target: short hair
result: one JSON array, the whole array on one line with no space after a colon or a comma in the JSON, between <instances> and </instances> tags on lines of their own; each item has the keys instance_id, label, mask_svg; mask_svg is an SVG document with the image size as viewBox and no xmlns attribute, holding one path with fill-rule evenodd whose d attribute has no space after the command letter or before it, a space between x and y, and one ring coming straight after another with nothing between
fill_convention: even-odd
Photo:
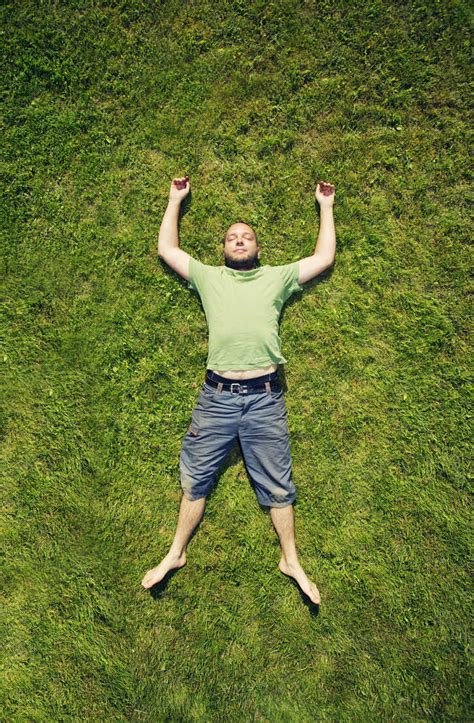
<instances>
[{"instance_id":1,"label":"short hair","mask_svg":"<svg viewBox=\"0 0 474 723\"><path fill-rule=\"evenodd\" d=\"M230 226L234 225L237 223L242 223L250 227L254 233L257 245L258 245L258 240L257 235L254 229L251 224L247 221L242 219L238 219L232 223L228 228L230 228ZM224 246L225 242L225 241L227 233L227 229L221 241Z\"/></svg>"}]
</instances>

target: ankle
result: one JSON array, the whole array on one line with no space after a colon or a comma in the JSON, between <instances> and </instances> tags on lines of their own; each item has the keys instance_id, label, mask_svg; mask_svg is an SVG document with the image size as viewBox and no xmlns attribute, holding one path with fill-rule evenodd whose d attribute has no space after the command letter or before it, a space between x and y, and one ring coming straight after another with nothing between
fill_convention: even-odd
<instances>
[{"instance_id":1,"label":"ankle","mask_svg":"<svg viewBox=\"0 0 474 723\"><path fill-rule=\"evenodd\" d=\"M295 553L286 555L282 553L281 558L281 562L287 566L290 567L298 567L299 565L299 561L296 552Z\"/></svg>"},{"instance_id":2,"label":"ankle","mask_svg":"<svg viewBox=\"0 0 474 723\"><path fill-rule=\"evenodd\" d=\"M175 558L180 558L185 557L185 548L181 547L177 547L171 546L168 553L168 557Z\"/></svg>"}]
</instances>

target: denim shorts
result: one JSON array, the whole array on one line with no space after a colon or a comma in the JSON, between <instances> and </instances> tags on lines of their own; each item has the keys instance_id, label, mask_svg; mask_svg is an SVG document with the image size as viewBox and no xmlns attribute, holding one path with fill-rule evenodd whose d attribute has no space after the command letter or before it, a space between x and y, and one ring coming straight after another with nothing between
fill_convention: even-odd
<instances>
[{"instance_id":1,"label":"denim shorts","mask_svg":"<svg viewBox=\"0 0 474 723\"><path fill-rule=\"evenodd\" d=\"M259 503L266 507L284 507L296 501L296 490L292 480L292 462L290 453L288 421L283 389L246 393L237 390L221 391L206 382L202 384L197 401L192 411L191 422L183 440L180 457L180 472L181 486L184 496L191 501L207 497L215 484L218 471L228 453L238 438L247 472ZM210 377L217 382L224 378L212 372ZM243 385L246 380L239 380Z\"/></svg>"}]
</instances>

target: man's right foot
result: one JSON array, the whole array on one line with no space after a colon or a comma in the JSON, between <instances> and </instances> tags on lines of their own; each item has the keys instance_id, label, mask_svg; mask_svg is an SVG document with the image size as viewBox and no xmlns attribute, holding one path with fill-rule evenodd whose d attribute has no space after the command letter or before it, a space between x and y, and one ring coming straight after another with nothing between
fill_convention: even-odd
<instances>
[{"instance_id":1,"label":"man's right foot","mask_svg":"<svg viewBox=\"0 0 474 723\"><path fill-rule=\"evenodd\" d=\"M149 570L145 575L141 582L142 586L147 589L151 588L154 585L161 581L170 570L183 567L186 563L186 557L184 552L180 557L171 553L168 553L158 566Z\"/></svg>"}]
</instances>

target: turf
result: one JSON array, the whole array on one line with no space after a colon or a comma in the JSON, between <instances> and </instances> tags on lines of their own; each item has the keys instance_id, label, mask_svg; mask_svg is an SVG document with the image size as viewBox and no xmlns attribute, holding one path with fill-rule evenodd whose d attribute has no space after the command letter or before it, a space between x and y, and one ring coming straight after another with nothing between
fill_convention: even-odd
<instances>
[{"instance_id":1,"label":"turf","mask_svg":"<svg viewBox=\"0 0 474 723\"><path fill-rule=\"evenodd\" d=\"M2 462L5 496L2 532L4 553L3 714L6 720L273 721L469 720L469 565L470 299L468 115L471 10L467 2L240 2L23 2L3 4L3 169ZM297 543L301 564L322 591L320 614L312 615L293 584L278 571L279 545L269 517L258 506L237 447L222 469L201 525L188 546L188 562L153 596L139 586L144 572L163 557L172 541L180 498L178 454L206 367L207 327L199 300L157 255L158 232L172 177L188 173L193 193L180 225L181 247L205 263L222 264L221 234L235 218L247 218L257 229L264 264L288 263L313 253L319 222L313 191L319 178L336 184L336 263L289 300L281 317L282 352L290 360L282 372L291 434Z\"/></svg>"}]
</instances>

